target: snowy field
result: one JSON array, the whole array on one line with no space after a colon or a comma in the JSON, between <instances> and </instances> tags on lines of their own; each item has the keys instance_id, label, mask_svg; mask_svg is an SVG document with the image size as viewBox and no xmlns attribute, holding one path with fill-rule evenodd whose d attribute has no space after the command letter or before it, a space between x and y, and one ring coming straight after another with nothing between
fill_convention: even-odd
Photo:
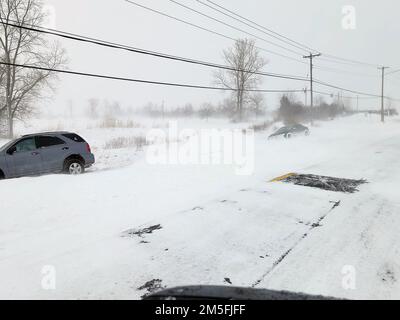
<instances>
[{"instance_id":1,"label":"snowy field","mask_svg":"<svg viewBox=\"0 0 400 320\"><path fill-rule=\"evenodd\" d=\"M318 122L311 130L311 136L282 140L266 140L272 129L255 134L255 169L252 175L236 175L231 165L151 165L146 161L145 152L134 148L109 149L103 148L109 139L144 134L150 128L167 126L166 121L139 121L140 127L100 129L98 125L71 120L59 124L49 121L38 121L31 127L18 127L19 134L35 131L67 129L79 133L90 142L98 162L87 174L80 176L53 175L0 181L0 299L138 299L149 291L139 288L152 279L158 287L202 284L248 286L259 288L280 289L348 298L383 299L400 299L400 199L398 195L400 172L396 164L400 156L400 118L390 118L383 126L377 118L359 115L328 122ZM360 186L358 193L347 194L268 181L289 172L311 173L355 179L366 178L370 183ZM232 124L221 120L193 121L182 124L194 128L237 128L246 124ZM152 233L136 235L126 232L159 225ZM45 286L49 273L54 276L54 286Z\"/></svg>"}]
</instances>

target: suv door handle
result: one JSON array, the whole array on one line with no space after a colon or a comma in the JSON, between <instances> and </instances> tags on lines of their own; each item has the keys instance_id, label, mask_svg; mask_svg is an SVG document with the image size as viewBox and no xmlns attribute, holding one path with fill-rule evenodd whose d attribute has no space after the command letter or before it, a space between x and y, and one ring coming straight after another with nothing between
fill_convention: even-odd
<instances>
[{"instance_id":1,"label":"suv door handle","mask_svg":"<svg viewBox=\"0 0 400 320\"><path fill-rule=\"evenodd\" d=\"M69 150L69 147L63 147L62 150Z\"/></svg>"},{"instance_id":2,"label":"suv door handle","mask_svg":"<svg viewBox=\"0 0 400 320\"><path fill-rule=\"evenodd\" d=\"M32 152L31 155L39 155L39 152Z\"/></svg>"}]
</instances>

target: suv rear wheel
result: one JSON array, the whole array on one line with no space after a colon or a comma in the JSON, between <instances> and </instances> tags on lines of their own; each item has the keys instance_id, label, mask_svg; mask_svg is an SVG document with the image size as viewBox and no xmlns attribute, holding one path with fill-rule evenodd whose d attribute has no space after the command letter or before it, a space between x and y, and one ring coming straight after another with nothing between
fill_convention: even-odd
<instances>
[{"instance_id":1,"label":"suv rear wheel","mask_svg":"<svg viewBox=\"0 0 400 320\"><path fill-rule=\"evenodd\" d=\"M67 174L74 175L78 175L84 173L85 169L85 168L82 162L78 159L69 159L71 160L67 160L65 164L64 170Z\"/></svg>"}]
</instances>

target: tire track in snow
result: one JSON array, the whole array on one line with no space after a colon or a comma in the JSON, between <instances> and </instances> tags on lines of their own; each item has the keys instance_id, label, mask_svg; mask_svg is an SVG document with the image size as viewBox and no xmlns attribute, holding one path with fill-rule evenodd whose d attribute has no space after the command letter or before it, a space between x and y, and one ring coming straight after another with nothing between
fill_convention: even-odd
<instances>
[{"instance_id":1,"label":"tire track in snow","mask_svg":"<svg viewBox=\"0 0 400 320\"><path fill-rule=\"evenodd\" d=\"M312 231L313 230L318 227L321 227L321 223L334 209L340 205L341 201L340 200L336 202L335 202L331 209L326 213L318 218L317 221L312 224L311 225L307 232L302 235L292 246L281 255L265 273L257 280L251 285L252 288L256 287L259 284L290 254L294 248L298 246Z\"/></svg>"}]
</instances>

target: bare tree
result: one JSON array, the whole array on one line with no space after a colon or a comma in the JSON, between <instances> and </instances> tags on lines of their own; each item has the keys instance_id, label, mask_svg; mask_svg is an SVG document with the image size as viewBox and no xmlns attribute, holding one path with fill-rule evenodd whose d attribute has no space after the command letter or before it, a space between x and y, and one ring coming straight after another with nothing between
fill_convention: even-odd
<instances>
[{"instance_id":1,"label":"bare tree","mask_svg":"<svg viewBox=\"0 0 400 320\"><path fill-rule=\"evenodd\" d=\"M240 121L243 117L243 113L245 105L248 101L248 90L256 89L261 81L260 76L255 73L260 71L266 64L266 62L261 56L258 49L255 46L255 41L248 39L238 39L235 43L233 47L223 51L223 54L225 62L232 70L221 70L215 74L216 82L220 85L235 90L234 94L235 100L235 113Z\"/></svg>"},{"instance_id":2,"label":"bare tree","mask_svg":"<svg viewBox=\"0 0 400 320\"><path fill-rule=\"evenodd\" d=\"M5 106L5 89L4 85L1 85L4 83L5 75L5 66L0 64L0 134L1 134L7 130L5 130L6 126L6 114L4 106ZM0 51L0 61L3 61L3 55Z\"/></svg>"},{"instance_id":3,"label":"bare tree","mask_svg":"<svg viewBox=\"0 0 400 320\"><path fill-rule=\"evenodd\" d=\"M51 82L56 78L56 73L48 71L27 68L22 66L29 66L40 67L50 69L57 68L65 63L65 52L59 47L58 43L50 43L39 33L34 31L8 25L10 24L28 26L33 28L38 27L42 24L45 18L45 14L43 13L41 0L1 0L0 5L0 49L1 47L0 60L4 67L3 79L0 70L0 103L0 114L5 113L8 129L8 136L12 138L14 131L14 120L26 118L34 110L34 104L38 99L43 97L43 93L45 89L54 89Z\"/></svg>"}]
</instances>

